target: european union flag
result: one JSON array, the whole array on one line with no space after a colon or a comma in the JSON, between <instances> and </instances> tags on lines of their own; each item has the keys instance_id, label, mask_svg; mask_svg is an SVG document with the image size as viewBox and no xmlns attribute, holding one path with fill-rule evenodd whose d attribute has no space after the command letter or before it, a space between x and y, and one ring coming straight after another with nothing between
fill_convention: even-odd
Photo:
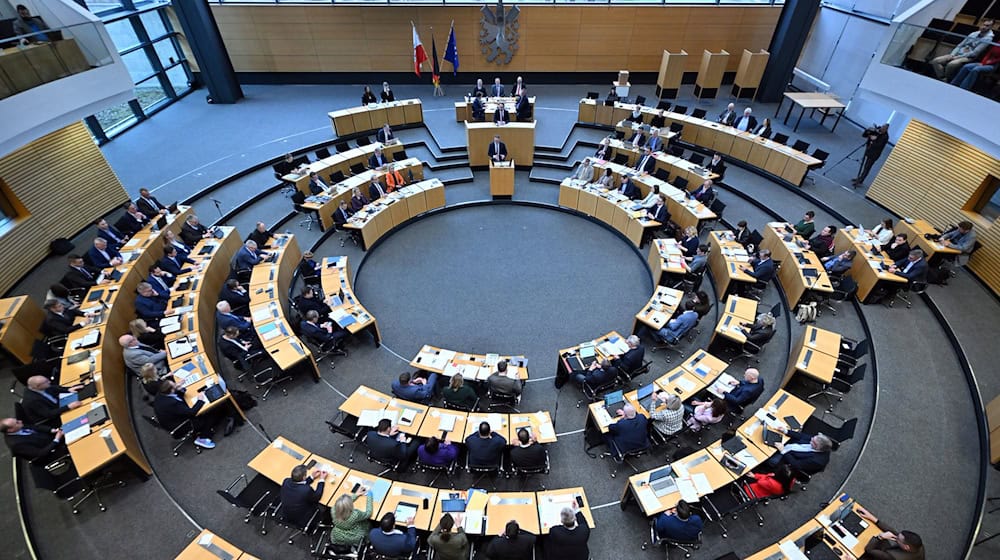
<instances>
[{"instance_id":1,"label":"european union flag","mask_svg":"<svg viewBox=\"0 0 1000 560\"><path fill-rule=\"evenodd\" d=\"M453 75L457 75L457 71L459 67L459 60L453 22L452 24L448 41L443 59L452 63L453 67Z\"/></svg>"}]
</instances>

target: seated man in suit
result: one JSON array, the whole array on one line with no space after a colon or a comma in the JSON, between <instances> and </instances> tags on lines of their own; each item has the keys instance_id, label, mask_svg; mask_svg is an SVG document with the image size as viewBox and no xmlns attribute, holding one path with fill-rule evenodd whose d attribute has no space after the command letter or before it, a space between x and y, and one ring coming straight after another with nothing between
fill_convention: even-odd
<instances>
[{"instance_id":1,"label":"seated man in suit","mask_svg":"<svg viewBox=\"0 0 1000 560\"><path fill-rule=\"evenodd\" d=\"M889 267L889 271L907 279L909 283L925 281L928 268L927 262L921 249L913 249L909 253L906 259L899 260Z\"/></svg>"},{"instance_id":2,"label":"seated man in suit","mask_svg":"<svg viewBox=\"0 0 1000 560\"><path fill-rule=\"evenodd\" d=\"M531 110L531 105L530 105L526 88L522 88L522 93L518 98L515 106L516 114L518 121L530 121L532 117Z\"/></svg>"},{"instance_id":3,"label":"seated man in suit","mask_svg":"<svg viewBox=\"0 0 1000 560\"><path fill-rule=\"evenodd\" d=\"M688 197L699 201L705 204L715 198L716 193L713 187L713 182L711 179L707 179L696 189L688 193Z\"/></svg>"},{"instance_id":4,"label":"seated man in suit","mask_svg":"<svg viewBox=\"0 0 1000 560\"><path fill-rule=\"evenodd\" d=\"M777 430L788 436L787 442L775 442L774 447L779 451L766 462L767 467L774 470L781 464L786 464L794 470L800 471L811 475L823 471L829 462L832 448L832 440L823 434L811 435L796 431L789 431L787 427L778 426Z\"/></svg>"},{"instance_id":5,"label":"seated man in suit","mask_svg":"<svg viewBox=\"0 0 1000 560\"><path fill-rule=\"evenodd\" d=\"M882 522L863 507L855 505L857 515L863 519L877 526L882 532L872 537L865 547L864 559L868 560L925 560L925 553L921 537L912 531L898 531Z\"/></svg>"},{"instance_id":6,"label":"seated man in suit","mask_svg":"<svg viewBox=\"0 0 1000 560\"><path fill-rule=\"evenodd\" d=\"M317 195L327 193L329 194L330 188L319 176L317 172L311 171L309 175L309 184L308 182L309 189L312 195Z\"/></svg>"},{"instance_id":7,"label":"seated man in suit","mask_svg":"<svg viewBox=\"0 0 1000 560\"><path fill-rule=\"evenodd\" d=\"M748 107L744 109L743 115L737 118L730 124L740 131L751 132L755 130L757 126L757 120L752 114L752 109Z\"/></svg>"},{"instance_id":8,"label":"seated man in suit","mask_svg":"<svg viewBox=\"0 0 1000 560\"><path fill-rule=\"evenodd\" d=\"M242 317L234 314L229 303L225 301L220 301L216 304L217 314L216 312L217 329L224 330L230 326L234 326L239 329L241 337L249 337L256 338L256 333L253 328L252 322L250 317Z\"/></svg>"},{"instance_id":9,"label":"seated man in suit","mask_svg":"<svg viewBox=\"0 0 1000 560\"><path fill-rule=\"evenodd\" d=\"M80 329L83 325L74 325L74 321L76 317L86 316L89 317L94 313L84 313L76 309L67 309L62 302L56 299L49 299L42 305L46 313L43 323L43 330L47 336L53 336L66 335L76 330Z\"/></svg>"},{"instance_id":10,"label":"seated man in suit","mask_svg":"<svg viewBox=\"0 0 1000 560\"><path fill-rule=\"evenodd\" d=\"M500 78L496 77L493 85L490 90L490 95L494 97L503 97L505 92L504 87L501 83Z\"/></svg>"},{"instance_id":11,"label":"seated man in suit","mask_svg":"<svg viewBox=\"0 0 1000 560\"><path fill-rule=\"evenodd\" d=\"M228 303L231 310L237 313L248 313L248 309L250 302L250 297L247 291L239 283L236 279L229 279L221 290L219 299Z\"/></svg>"},{"instance_id":12,"label":"seated man in suit","mask_svg":"<svg viewBox=\"0 0 1000 560\"><path fill-rule=\"evenodd\" d=\"M269 254L258 250L257 244L251 240L247 240L244 245L236 254L233 261L234 265L233 268L238 271L251 269L258 264L264 261L271 256Z\"/></svg>"},{"instance_id":13,"label":"seated man in suit","mask_svg":"<svg viewBox=\"0 0 1000 560\"><path fill-rule=\"evenodd\" d=\"M508 155L506 144L500 140L500 135L498 134L493 137L493 142L489 145L487 153L489 158L493 161L497 161L498 162L506 160Z\"/></svg>"},{"instance_id":14,"label":"seated man in suit","mask_svg":"<svg viewBox=\"0 0 1000 560\"><path fill-rule=\"evenodd\" d=\"M218 347L225 357L237 365L237 369L241 369L240 361L248 359L251 353L251 343L239 339L239 329L233 325L223 330L222 336L220 337Z\"/></svg>"},{"instance_id":15,"label":"seated man in suit","mask_svg":"<svg viewBox=\"0 0 1000 560\"><path fill-rule=\"evenodd\" d=\"M483 101L483 97L481 93L476 93L475 97L472 102L472 116L473 120L477 121L481 121L485 120L485 105Z\"/></svg>"},{"instance_id":16,"label":"seated man in suit","mask_svg":"<svg viewBox=\"0 0 1000 560\"><path fill-rule=\"evenodd\" d=\"M521 529L516 520L509 520L505 526L504 533L493 538L487 545L485 551L485 556L491 560L508 560L529 559L533 558L533 551L536 540L536 536Z\"/></svg>"},{"instance_id":17,"label":"seated man in suit","mask_svg":"<svg viewBox=\"0 0 1000 560\"><path fill-rule=\"evenodd\" d=\"M398 463L400 472L405 471L407 467L417 452L418 445L415 440L398 431L397 427L392 425L389 419L382 418L375 429L369 431L364 441L372 457L384 462Z\"/></svg>"},{"instance_id":18,"label":"seated man in suit","mask_svg":"<svg viewBox=\"0 0 1000 560\"><path fill-rule=\"evenodd\" d=\"M168 212L168 208L157 200L156 197L152 196L149 190L145 188L139 189L139 197L135 202L139 211L146 216L151 219L157 218L161 215L166 215Z\"/></svg>"},{"instance_id":19,"label":"seated man in suit","mask_svg":"<svg viewBox=\"0 0 1000 560\"><path fill-rule=\"evenodd\" d=\"M814 252L820 258L828 256L831 254L835 244L836 226L830 225L825 227L808 241L808 248Z\"/></svg>"},{"instance_id":20,"label":"seated man in suit","mask_svg":"<svg viewBox=\"0 0 1000 560\"><path fill-rule=\"evenodd\" d=\"M193 443L200 448L213 449L216 445L212 438L214 424L219 420L217 414L210 412L203 415L197 414L208 401L204 393L199 393L194 406L188 405L184 398L185 388L177 385L175 381L168 378L161 381L159 391L154 400L153 406L157 421L161 427L168 431L172 431L186 421L190 420L196 436Z\"/></svg>"},{"instance_id":21,"label":"seated man in suit","mask_svg":"<svg viewBox=\"0 0 1000 560\"><path fill-rule=\"evenodd\" d=\"M117 228L127 235L132 235L143 229L149 222L149 218L140 212L134 203L129 203L125 205L126 212L115 224Z\"/></svg>"},{"instance_id":22,"label":"seated man in suit","mask_svg":"<svg viewBox=\"0 0 1000 560\"><path fill-rule=\"evenodd\" d=\"M670 344L674 344L697 324L699 318L698 313L694 310L695 302L688 300L684 305L684 311L671 320L662 328L655 332L656 336L661 340Z\"/></svg>"},{"instance_id":23,"label":"seated man in suit","mask_svg":"<svg viewBox=\"0 0 1000 560\"><path fill-rule=\"evenodd\" d=\"M376 137L377 141L383 144L387 144L395 139L395 137L388 123L384 123L383 127L377 132Z\"/></svg>"},{"instance_id":24,"label":"seated man in suit","mask_svg":"<svg viewBox=\"0 0 1000 560\"><path fill-rule=\"evenodd\" d=\"M641 148L645 146L646 142L646 136L642 133L644 132L636 130L631 136L624 140L624 142L630 143L633 148Z\"/></svg>"},{"instance_id":25,"label":"seated man in suit","mask_svg":"<svg viewBox=\"0 0 1000 560\"><path fill-rule=\"evenodd\" d=\"M835 256L831 255L821 259L825 269L829 273L838 275L850 270L853 264L853 260L857 254L856 250L851 249Z\"/></svg>"},{"instance_id":26,"label":"seated man in suit","mask_svg":"<svg viewBox=\"0 0 1000 560\"><path fill-rule=\"evenodd\" d=\"M109 246L106 240L102 237L98 237L93 240L93 247L88 250L88 256L90 261L94 267L99 269L112 268L122 264L123 259L120 253L115 249Z\"/></svg>"},{"instance_id":27,"label":"seated man in suit","mask_svg":"<svg viewBox=\"0 0 1000 560\"><path fill-rule=\"evenodd\" d=\"M471 434L465 439L465 443L468 455L468 463L473 466L490 467L500 465L503 453L507 445L506 438L494 432L488 422L482 421L476 433Z\"/></svg>"},{"instance_id":28,"label":"seated man in suit","mask_svg":"<svg viewBox=\"0 0 1000 560\"><path fill-rule=\"evenodd\" d=\"M190 215L185 221L181 228L180 236L185 245L193 248L202 239L213 236L213 229L207 227L201 224L199 218L194 215Z\"/></svg>"},{"instance_id":29,"label":"seated man in suit","mask_svg":"<svg viewBox=\"0 0 1000 560\"><path fill-rule=\"evenodd\" d=\"M159 320L165 317L173 314L173 310L166 309L169 302L167 294L160 294L153 289L152 285L146 282L140 282L137 286L137 296L134 303L136 315L145 320L152 326L158 324Z\"/></svg>"},{"instance_id":30,"label":"seated man in suit","mask_svg":"<svg viewBox=\"0 0 1000 560\"><path fill-rule=\"evenodd\" d=\"M171 289L176 279L175 276L162 270L158 264L154 263L148 267L148 275L146 282L150 284L156 292L166 297L170 296Z\"/></svg>"},{"instance_id":31,"label":"seated man in suit","mask_svg":"<svg viewBox=\"0 0 1000 560\"><path fill-rule=\"evenodd\" d=\"M329 473L325 471L317 469L309 477L308 468L305 464L295 466L292 470L289 477L283 480L280 492L280 516L287 522L295 527L305 527L318 506L323 494L325 483ZM311 485L314 479L320 480L314 489Z\"/></svg>"},{"instance_id":32,"label":"seated man in suit","mask_svg":"<svg viewBox=\"0 0 1000 560\"><path fill-rule=\"evenodd\" d=\"M617 411L618 421L609 425L606 438L611 453L619 456L635 450L647 448L649 445L647 420L645 416L637 414L635 409L632 405L628 404Z\"/></svg>"},{"instance_id":33,"label":"seated man in suit","mask_svg":"<svg viewBox=\"0 0 1000 560\"><path fill-rule=\"evenodd\" d=\"M655 168L656 161L653 156L651 148L645 147L642 155L637 159L635 169L644 174L649 174L653 172Z\"/></svg>"},{"instance_id":34,"label":"seated man in suit","mask_svg":"<svg viewBox=\"0 0 1000 560\"><path fill-rule=\"evenodd\" d=\"M96 222L97 231L97 235L107 241L109 246L117 250L128 240L128 236L109 224L106 219L102 218Z\"/></svg>"},{"instance_id":35,"label":"seated man in suit","mask_svg":"<svg viewBox=\"0 0 1000 560\"><path fill-rule=\"evenodd\" d=\"M175 276L177 276L191 272L192 268L183 266L186 264L194 264L193 260L180 254L179 250L174 245L164 246L164 256L158 261L158 265L163 271Z\"/></svg>"},{"instance_id":36,"label":"seated man in suit","mask_svg":"<svg viewBox=\"0 0 1000 560\"><path fill-rule=\"evenodd\" d=\"M657 222L661 224L661 229L669 223L671 215L667 209L665 195L661 194L657 197L655 205L646 212L646 218Z\"/></svg>"},{"instance_id":37,"label":"seated man in suit","mask_svg":"<svg viewBox=\"0 0 1000 560\"><path fill-rule=\"evenodd\" d=\"M475 96L482 96L484 97L488 95L488 91L487 91L481 78L476 80L476 85L473 90L472 94Z\"/></svg>"},{"instance_id":38,"label":"seated man in suit","mask_svg":"<svg viewBox=\"0 0 1000 560\"><path fill-rule=\"evenodd\" d=\"M78 400L65 406L59 406L59 393L77 392L83 386L64 387L52 384L49 378L41 375L37 375L28 378L25 391L22 397L21 404L28 423L39 425L43 424L57 426L61 425L60 416L65 411L75 409L82 405Z\"/></svg>"},{"instance_id":39,"label":"seated man in suit","mask_svg":"<svg viewBox=\"0 0 1000 560\"><path fill-rule=\"evenodd\" d=\"M745 247L749 244L751 232L750 231L746 220L740 220L737 224L737 228L732 231L731 239Z\"/></svg>"},{"instance_id":40,"label":"seated man in suit","mask_svg":"<svg viewBox=\"0 0 1000 560\"><path fill-rule=\"evenodd\" d=\"M717 118L717 122L727 125L732 125L736 118L735 105L734 103L729 103L726 109L720 113L719 117Z\"/></svg>"},{"instance_id":41,"label":"seated man in suit","mask_svg":"<svg viewBox=\"0 0 1000 560\"><path fill-rule=\"evenodd\" d=\"M140 343L138 339L130 334L120 336L118 341L123 350L123 359L126 366L133 371L137 373L141 370L143 365L150 363L154 364L158 373L163 374L168 371L166 351L161 350L159 351L152 347Z\"/></svg>"},{"instance_id":42,"label":"seated man in suit","mask_svg":"<svg viewBox=\"0 0 1000 560\"><path fill-rule=\"evenodd\" d=\"M381 147L376 147L373 154L369 159L369 167L372 169L380 169L390 162L388 159L383 153Z\"/></svg>"},{"instance_id":43,"label":"seated man in suit","mask_svg":"<svg viewBox=\"0 0 1000 560\"><path fill-rule=\"evenodd\" d=\"M723 399L729 405L734 405L741 409L754 402L761 395L764 390L764 384L759 375L759 371L755 368L746 368L743 379L738 381L734 380L730 382L732 389L724 394Z\"/></svg>"},{"instance_id":44,"label":"seated man in suit","mask_svg":"<svg viewBox=\"0 0 1000 560\"><path fill-rule=\"evenodd\" d=\"M490 375L487 379L487 385L490 391L511 395L520 395L523 389L523 383L520 379L511 377L507 374L508 364L506 360L502 360L497 363L497 371Z\"/></svg>"},{"instance_id":45,"label":"seated man in suit","mask_svg":"<svg viewBox=\"0 0 1000 560\"><path fill-rule=\"evenodd\" d=\"M300 324L300 328L303 335L308 340L318 345L322 350L335 349L346 355L346 351L343 348L349 333L334 322L330 321L319 324L320 314L315 310L308 310L305 314L303 319Z\"/></svg>"},{"instance_id":46,"label":"seated man in suit","mask_svg":"<svg viewBox=\"0 0 1000 560\"><path fill-rule=\"evenodd\" d=\"M646 143L646 147L652 152L656 152L664 150L664 144L662 140L659 135L659 130L653 129Z\"/></svg>"},{"instance_id":47,"label":"seated man in suit","mask_svg":"<svg viewBox=\"0 0 1000 560\"><path fill-rule=\"evenodd\" d=\"M396 520L394 512L387 512L381 519L378 527L371 529L367 536L373 550L378 554L394 558L402 558L409 557L417 547L416 527L415 529L413 517L403 521L408 525L405 533L395 528Z\"/></svg>"},{"instance_id":48,"label":"seated man in suit","mask_svg":"<svg viewBox=\"0 0 1000 560\"><path fill-rule=\"evenodd\" d=\"M98 284L100 276L100 272L96 269L85 265L82 257L78 255L70 255L68 258L69 269L63 277L60 283L71 289L88 289ZM105 284L111 281L107 278L102 278L99 283Z\"/></svg>"},{"instance_id":49,"label":"seated man in suit","mask_svg":"<svg viewBox=\"0 0 1000 560\"><path fill-rule=\"evenodd\" d=\"M435 386L439 375L435 373L430 373L427 378L411 376L410 372L404 372L399 375L398 379L392 382L391 391L394 396L402 399L420 403L430 402L434 398L435 390Z\"/></svg>"},{"instance_id":50,"label":"seated man in suit","mask_svg":"<svg viewBox=\"0 0 1000 560\"><path fill-rule=\"evenodd\" d=\"M584 372L573 372L572 377L573 381L582 388L585 382L591 389L596 389L614 381L618 375L618 369L610 363L607 359L593 362Z\"/></svg>"},{"instance_id":51,"label":"seated man in suit","mask_svg":"<svg viewBox=\"0 0 1000 560\"><path fill-rule=\"evenodd\" d=\"M612 358L611 364L627 372L632 372L638 370L643 364L645 349L640 343L639 337L635 335L631 335L625 339L628 350L620 356Z\"/></svg>"},{"instance_id":52,"label":"seated man in suit","mask_svg":"<svg viewBox=\"0 0 1000 560\"><path fill-rule=\"evenodd\" d=\"M971 253L975 247L977 241L972 222L968 221L960 221L956 228L941 235L940 240L942 245L958 250L965 254Z\"/></svg>"},{"instance_id":53,"label":"seated man in suit","mask_svg":"<svg viewBox=\"0 0 1000 560\"><path fill-rule=\"evenodd\" d=\"M334 212L332 216L334 223L338 228L342 228L355 213L348 208L346 200L341 200L338 207Z\"/></svg>"},{"instance_id":54,"label":"seated man in suit","mask_svg":"<svg viewBox=\"0 0 1000 560\"><path fill-rule=\"evenodd\" d=\"M724 178L726 170L726 166L720 153L715 152L712 158L704 167L706 169L719 175L719 179L721 182Z\"/></svg>"},{"instance_id":55,"label":"seated man in suit","mask_svg":"<svg viewBox=\"0 0 1000 560\"><path fill-rule=\"evenodd\" d=\"M15 418L5 418L0 421L0 429L3 433L5 442L12 455L29 461L38 458L49 456L52 451L58 448L65 449L62 431L58 428L41 425L28 425ZM65 453L57 453L52 456L60 456Z\"/></svg>"},{"instance_id":56,"label":"seated man in suit","mask_svg":"<svg viewBox=\"0 0 1000 560\"><path fill-rule=\"evenodd\" d=\"M676 507L659 513L655 519L655 530L658 537L664 539L669 539L684 542L691 542L697 540L704 527L704 522L701 517L692 511L688 503L683 500L679 500Z\"/></svg>"},{"instance_id":57,"label":"seated man in suit","mask_svg":"<svg viewBox=\"0 0 1000 560\"><path fill-rule=\"evenodd\" d=\"M172 230L168 229L161 233L161 237L163 238L164 249L167 247L174 247L177 249L179 256L187 257L190 255L192 248L184 244L182 240L180 240Z\"/></svg>"},{"instance_id":58,"label":"seated man in suit","mask_svg":"<svg viewBox=\"0 0 1000 560\"><path fill-rule=\"evenodd\" d=\"M775 266L771 256L771 252L767 249L760 249L758 252L758 258L751 261L752 267L745 265L741 265L740 269L756 279L760 283L766 284L771 282L775 274Z\"/></svg>"},{"instance_id":59,"label":"seated man in suit","mask_svg":"<svg viewBox=\"0 0 1000 560\"><path fill-rule=\"evenodd\" d=\"M375 201L385 196L387 193L386 189L384 188L377 178L373 177L371 183L369 187L369 195L371 201Z\"/></svg>"},{"instance_id":60,"label":"seated man in suit","mask_svg":"<svg viewBox=\"0 0 1000 560\"><path fill-rule=\"evenodd\" d=\"M316 311L320 317L327 317L331 311L330 306L319 297L317 297L317 290L311 286L305 286L299 295L293 299L300 313L304 315L310 311Z\"/></svg>"},{"instance_id":61,"label":"seated man in suit","mask_svg":"<svg viewBox=\"0 0 1000 560\"><path fill-rule=\"evenodd\" d=\"M55 37L43 32L50 29L49 27L41 16L32 16L28 8L22 4L16 5L17 17L12 20L13 35L32 35L25 40L32 43L47 42L52 41Z\"/></svg>"},{"instance_id":62,"label":"seated man in suit","mask_svg":"<svg viewBox=\"0 0 1000 560\"><path fill-rule=\"evenodd\" d=\"M269 248L269 242L273 236L273 232L267 229L265 222L257 222L253 231L247 236L247 240L253 240L258 246L263 249Z\"/></svg>"},{"instance_id":63,"label":"seated man in suit","mask_svg":"<svg viewBox=\"0 0 1000 560\"><path fill-rule=\"evenodd\" d=\"M510 122L510 118L509 113L503 103L498 103L495 111L493 120L495 124L499 125L503 125Z\"/></svg>"},{"instance_id":64,"label":"seated man in suit","mask_svg":"<svg viewBox=\"0 0 1000 560\"><path fill-rule=\"evenodd\" d=\"M536 435L526 428L520 428L517 432L517 443L509 450L512 466L520 468L532 468L544 466L545 462L545 451L542 444L538 443Z\"/></svg>"},{"instance_id":65,"label":"seated man in suit","mask_svg":"<svg viewBox=\"0 0 1000 560\"><path fill-rule=\"evenodd\" d=\"M641 191L634 185L629 177L625 176L617 190L622 194L632 200L635 200L641 197Z\"/></svg>"}]
</instances>

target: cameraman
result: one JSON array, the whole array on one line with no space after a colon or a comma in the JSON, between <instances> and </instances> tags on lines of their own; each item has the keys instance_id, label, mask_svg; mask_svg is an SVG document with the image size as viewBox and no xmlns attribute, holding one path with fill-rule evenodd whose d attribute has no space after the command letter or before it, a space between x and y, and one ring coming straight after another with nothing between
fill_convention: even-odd
<instances>
[{"instance_id":1,"label":"cameraman","mask_svg":"<svg viewBox=\"0 0 1000 560\"><path fill-rule=\"evenodd\" d=\"M889 139L888 132L888 122L880 126L873 125L863 132L863 136L866 140L865 149L858 176L851 181L855 188L861 185L867 176L871 168L881 155Z\"/></svg>"}]
</instances>

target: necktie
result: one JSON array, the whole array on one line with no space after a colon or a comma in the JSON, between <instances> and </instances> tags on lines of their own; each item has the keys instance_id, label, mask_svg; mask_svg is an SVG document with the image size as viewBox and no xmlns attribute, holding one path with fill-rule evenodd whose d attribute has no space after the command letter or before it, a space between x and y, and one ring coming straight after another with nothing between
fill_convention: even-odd
<instances>
[{"instance_id":1,"label":"necktie","mask_svg":"<svg viewBox=\"0 0 1000 560\"><path fill-rule=\"evenodd\" d=\"M84 274L88 279L92 279L93 277L86 269L81 267L82 268L77 268L77 270Z\"/></svg>"}]
</instances>

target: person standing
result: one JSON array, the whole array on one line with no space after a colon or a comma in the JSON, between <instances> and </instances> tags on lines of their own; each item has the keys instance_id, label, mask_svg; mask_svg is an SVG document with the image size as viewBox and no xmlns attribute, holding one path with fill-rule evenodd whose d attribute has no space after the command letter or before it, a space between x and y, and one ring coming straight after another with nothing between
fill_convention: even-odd
<instances>
[{"instance_id":1,"label":"person standing","mask_svg":"<svg viewBox=\"0 0 1000 560\"><path fill-rule=\"evenodd\" d=\"M889 140L888 131L888 122L879 126L874 126L867 129L863 132L863 136L866 140L863 159L862 160L858 176L851 181L855 188L863 183L875 162L879 159L883 151Z\"/></svg>"}]
</instances>

